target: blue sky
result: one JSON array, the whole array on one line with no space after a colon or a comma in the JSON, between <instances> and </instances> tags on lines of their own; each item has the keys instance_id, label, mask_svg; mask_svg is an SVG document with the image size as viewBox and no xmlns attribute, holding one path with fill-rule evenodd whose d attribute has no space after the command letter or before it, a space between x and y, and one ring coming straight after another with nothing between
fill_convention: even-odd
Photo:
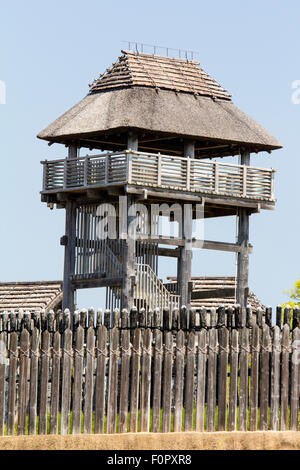
<instances>
[{"instance_id":1,"label":"blue sky","mask_svg":"<svg viewBox=\"0 0 300 470\"><path fill-rule=\"evenodd\" d=\"M0 137L1 179L0 195L1 232L0 281L10 281L62 279L63 249L59 244L60 237L64 232L64 212L58 210L50 211L40 200L42 169L39 160L65 157L65 148L54 144L50 149L45 142L36 139L36 134L57 117L86 95L89 83L115 61L124 45L123 40L128 40L198 51L201 66L232 93L234 103L261 124L283 144L284 148L269 155L260 154L252 158L253 165L277 168L275 183L277 202L276 211L264 211L250 217L250 241L255 247L250 259L250 287L263 302L274 306L285 299L283 290L292 286L300 275L299 256L299 240L298 191L300 170L299 147L300 106L292 103L292 82L300 79L299 48L299 25L300 5L298 1L256 0L245 2L234 0L208 2L200 1L137 1L55 0L44 2L34 0L5 2L1 0L0 57L0 80L6 84L6 104L0 104ZM233 275L235 271L235 257L229 253L197 251L194 258L193 275ZM205 236L209 239L232 241L235 236L235 222L231 217L207 224ZM103 292L93 291L79 293L78 306L103 306ZM163 262L160 276L175 273L173 263Z\"/></svg>"}]
</instances>

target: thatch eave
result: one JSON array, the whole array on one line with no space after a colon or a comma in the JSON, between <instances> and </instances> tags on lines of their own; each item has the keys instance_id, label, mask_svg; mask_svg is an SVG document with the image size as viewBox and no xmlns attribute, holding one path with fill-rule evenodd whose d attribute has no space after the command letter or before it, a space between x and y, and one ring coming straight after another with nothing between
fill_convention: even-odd
<instances>
[{"instance_id":1,"label":"thatch eave","mask_svg":"<svg viewBox=\"0 0 300 470\"><path fill-rule=\"evenodd\" d=\"M281 144L260 125L234 105L231 101L202 96L195 97L192 93L178 93L168 90L156 90L152 88L138 86L112 90L90 94L78 103L38 134L38 138L53 142L66 143L89 136L92 140L97 136L102 136L108 133L131 129L135 129L145 132L163 133L181 138L190 138L248 146L260 151L268 151L281 148Z\"/></svg>"}]
</instances>

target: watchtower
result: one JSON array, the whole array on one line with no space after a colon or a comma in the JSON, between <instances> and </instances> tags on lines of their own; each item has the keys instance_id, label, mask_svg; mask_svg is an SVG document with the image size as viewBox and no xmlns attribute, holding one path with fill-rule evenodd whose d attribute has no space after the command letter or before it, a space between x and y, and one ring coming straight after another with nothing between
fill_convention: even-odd
<instances>
[{"instance_id":1,"label":"watchtower","mask_svg":"<svg viewBox=\"0 0 300 470\"><path fill-rule=\"evenodd\" d=\"M38 137L52 143L62 143L69 149L65 158L43 162L43 178L42 201L66 210L66 229L61 241L65 248L63 287L63 307L74 308L74 293L76 289L105 286L107 290L107 307L130 307L134 304L148 308L170 306L189 305L191 293L192 248L198 248L238 252L236 302L246 307L248 287L248 261L251 248L249 241L249 216L262 209L273 210L275 204L273 170L250 166L250 154L281 148L280 143L258 124L234 105L230 95L193 60L123 50L117 62L90 85L90 90L86 97L42 131ZM238 217L238 239L236 243L224 243L198 239L192 232L192 224L202 213L204 218L230 216ZM175 257L178 261L177 282L165 286L157 275L160 256ZM169 210L168 219L178 221L179 231L177 236L162 236L159 229L161 217ZM96 154L84 155L80 150L84 148L101 151ZM236 164L226 163L226 156L237 156Z\"/></svg>"}]
</instances>

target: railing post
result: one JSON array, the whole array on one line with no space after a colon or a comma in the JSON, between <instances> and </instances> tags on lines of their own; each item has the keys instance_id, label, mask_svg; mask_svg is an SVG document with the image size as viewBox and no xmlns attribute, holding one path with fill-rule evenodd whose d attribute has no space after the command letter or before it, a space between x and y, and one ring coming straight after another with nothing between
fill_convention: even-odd
<instances>
[{"instance_id":1,"label":"railing post","mask_svg":"<svg viewBox=\"0 0 300 470\"><path fill-rule=\"evenodd\" d=\"M158 153L158 157L157 160L158 164L157 171L157 185L160 186L161 186L161 166L162 158L160 153Z\"/></svg>"},{"instance_id":2,"label":"railing post","mask_svg":"<svg viewBox=\"0 0 300 470\"><path fill-rule=\"evenodd\" d=\"M214 162L215 170L215 185L214 189L216 193L217 192L219 191L219 164L218 162Z\"/></svg>"},{"instance_id":3,"label":"railing post","mask_svg":"<svg viewBox=\"0 0 300 470\"><path fill-rule=\"evenodd\" d=\"M276 170L272 169L271 172L272 170L271 177L271 193L270 195L272 200L274 200L275 194L275 190L274 186L275 180L274 182L274 177Z\"/></svg>"},{"instance_id":4,"label":"railing post","mask_svg":"<svg viewBox=\"0 0 300 470\"><path fill-rule=\"evenodd\" d=\"M186 162L187 166L186 167L187 174L186 175L186 190L189 191L190 191L190 174L191 160L189 156L188 155Z\"/></svg>"},{"instance_id":5,"label":"railing post","mask_svg":"<svg viewBox=\"0 0 300 470\"><path fill-rule=\"evenodd\" d=\"M127 180L128 184L131 184L132 180L132 155L133 154L129 153L127 155Z\"/></svg>"},{"instance_id":6,"label":"railing post","mask_svg":"<svg viewBox=\"0 0 300 470\"><path fill-rule=\"evenodd\" d=\"M48 188L47 179L48 181L47 175L48 177L48 165L46 160L43 164L43 191L47 190Z\"/></svg>"},{"instance_id":7,"label":"railing post","mask_svg":"<svg viewBox=\"0 0 300 470\"><path fill-rule=\"evenodd\" d=\"M248 166L244 165L242 171L243 169L243 181L242 185L243 183L242 190L242 196L246 197L247 193L247 167Z\"/></svg>"},{"instance_id":8,"label":"railing post","mask_svg":"<svg viewBox=\"0 0 300 470\"><path fill-rule=\"evenodd\" d=\"M105 158L105 184L108 184L109 180L109 155L106 155Z\"/></svg>"},{"instance_id":9,"label":"railing post","mask_svg":"<svg viewBox=\"0 0 300 470\"><path fill-rule=\"evenodd\" d=\"M84 186L87 186L88 184L88 168L89 158L87 154L84 160Z\"/></svg>"},{"instance_id":10,"label":"railing post","mask_svg":"<svg viewBox=\"0 0 300 470\"><path fill-rule=\"evenodd\" d=\"M67 166L68 160L67 157L64 161L64 177L63 186L65 190L67 187L67 172L68 168Z\"/></svg>"}]
</instances>

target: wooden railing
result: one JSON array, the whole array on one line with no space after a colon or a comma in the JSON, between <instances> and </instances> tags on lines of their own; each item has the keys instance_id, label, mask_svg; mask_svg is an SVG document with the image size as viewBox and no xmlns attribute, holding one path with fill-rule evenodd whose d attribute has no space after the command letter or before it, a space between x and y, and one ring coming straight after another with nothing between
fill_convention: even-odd
<instances>
[{"instance_id":1,"label":"wooden railing","mask_svg":"<svg viewBox=\"0 0 300 470\"><path fill-rule=\"evenodd\" d=\"M180 300L180 296L169 292L163 283L149 265L145 264L137 264L136 267L137 273L134 297L137 306L143 307L152 310L156 307L163 308L167 307L174 308L179 308Z\"/></svg>"},{"instance_id":2,"label":"wooden railing","mask_svg":"<svg viewBox=\"0 0 300 470\"><path fill-rule=\"evenodd\" d=\"M59 190L74 190L82 188L124 184L130 184L183 191L187 191L261 200L274 200L274 170L249 166L216 162L166 155L145 153L132 151L126 151L122 153L112 153L89 156L73 159L66 159L51 161L43 161L44 170L43 185L43 192L55 192Z\"/></svg>"}]
</instances>

